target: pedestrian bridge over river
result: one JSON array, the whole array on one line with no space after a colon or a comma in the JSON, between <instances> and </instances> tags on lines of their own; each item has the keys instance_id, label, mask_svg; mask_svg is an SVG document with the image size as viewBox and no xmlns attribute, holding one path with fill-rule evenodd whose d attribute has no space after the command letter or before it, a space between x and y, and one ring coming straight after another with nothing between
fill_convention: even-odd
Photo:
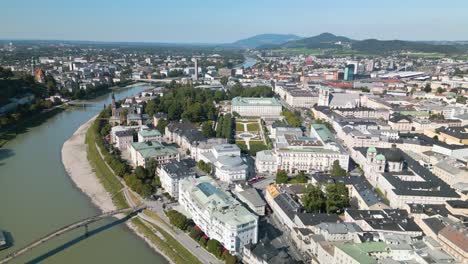
<instances>
[{"instance_id":1,"label":"pedestrian bridge over river","mask_svg":"<svg viewBox=\"0 0 468 264\"><path fill-rule=\"evenodd\" d=\"M76 229L84 226L87 234L88 232L88 225L108 217L120 214L128 213L132 214L146 209L145 205L135 207L118 210L110 211L99 215L93 216L71 224L63 227L48 234L41 238L18 250L9 254L4 259L0 260L0 264L6 263L26 253L34 248L66 233Z\"/></svg>"}]
</instances>

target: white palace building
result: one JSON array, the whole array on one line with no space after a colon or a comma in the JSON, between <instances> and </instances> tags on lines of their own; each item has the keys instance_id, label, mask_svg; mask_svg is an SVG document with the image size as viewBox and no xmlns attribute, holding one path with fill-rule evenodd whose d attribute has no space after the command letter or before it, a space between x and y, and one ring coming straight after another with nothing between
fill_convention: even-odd
<instances>
[{"instance_id":1,"label":"white palace building","mask_svg":"<svg viewBox=\"0 0 468 264\"><path fill-rule=\"evenodd\" d=\"M183 207L191 216L196 225L210 238L220 241L225 248L234 254L241 251L244 246L250 243L257 244L258 228L258 217L247 209L238 201L225 191L211 177L205 176L196 179L192 178L186 178L180 181L179 186L179 202Z\"/></svg>"},{"instance_id":2,"label":"white palace building","mask_svg":"<svg viewBox=\"0 0 468 264\"><path fill-rule=\"evenodd\" d=\"M282 106L279 101L275 98L260 98L240 97L236 97L232 99L232 104L231 111L232 113L236 112L241 116L270 117L281 117Z\"/></svg>"}]
</instances>

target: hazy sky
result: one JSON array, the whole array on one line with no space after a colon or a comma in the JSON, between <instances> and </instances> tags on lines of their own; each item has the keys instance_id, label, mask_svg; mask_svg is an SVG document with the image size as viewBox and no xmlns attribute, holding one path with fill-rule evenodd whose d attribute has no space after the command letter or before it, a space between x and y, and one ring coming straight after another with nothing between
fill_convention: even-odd
<instances>
[{"instance_id":1,"label":"hazy sky","mask_svg":"<svg viewBox=\"0 0 468 264\"><path fill-rule=\"evenodd\" d=\"M329 32L357 39L371 38L417 40L468 40L468 0L462 0L308 0L132 0L79 0L75 1L63 0L2 0L0 6L0 39L49 39L119 41L174 42L230 42L257 34L268 33L290 33L302 36L310 36L325 32Z\"/></svg>"}]
</instances>

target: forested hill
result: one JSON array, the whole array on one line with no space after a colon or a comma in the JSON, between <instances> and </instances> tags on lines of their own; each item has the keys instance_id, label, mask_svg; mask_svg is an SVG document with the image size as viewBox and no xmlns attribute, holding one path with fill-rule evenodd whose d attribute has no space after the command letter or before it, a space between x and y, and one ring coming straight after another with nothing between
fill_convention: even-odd
<instances>
[{"instance_id":1,"label":"forested hill","mask_svg":"<svg viewBox=\"0 0 468 264\"><path fill-rule=\"evenodd\" d=\"M441 44L432 44L427 42L395 40L380 40L376 39L356 40L342 36L338 36L330 33L322 33L322 34L315 36L287 42L282 44L274 45L264 45L258 48L261 49L339 49L341 50L346 49L355 51L359 53L372 54L376 54L378 55L405 51L450 54L464 53L467 49L463 45Z\"/></svg>"}]
</instances>

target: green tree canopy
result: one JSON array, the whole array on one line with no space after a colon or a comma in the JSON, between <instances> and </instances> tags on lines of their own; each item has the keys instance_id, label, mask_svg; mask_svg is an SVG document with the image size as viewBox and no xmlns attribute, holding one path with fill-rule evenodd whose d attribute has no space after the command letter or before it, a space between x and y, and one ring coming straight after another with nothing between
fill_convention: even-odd
<instances>
[{"instance_id":1,"label":"green tree canopy","mask_svg":"<svg viewBox=\"0 0 468 264\"><path fill-rule=\"evenodd\" d=\"M432 89L430 84L428 83L427 83L424 88L423 91L427 93L433 92L432 91Z\"/></svg>"},{"instance_id":2,"label":"green tree canopy","mask_svg":"<svg viewBox=\"0 0 468 264\"><path fill-rule=\"evenodd\" d=\"M298 173L298 174L295 178L296 183L307 183L307 179L305 173L302 171Z\"/></svg>"},{"instance_id":3,"label":"green tree canopy","mask_svg":"<svg viewBox=\"0 0 468 264\"><path fill-rule=\"evenodd\" d=\"M348 188L346 187L344 183L340 182L338 182L334 184L328 184L326 187L326 209L327 213L342 213L344 208L348 207L350 203Z\"/></svg>"},{"instance_id":4,"label":"green tree canopy","mask_svg":"<svg viewBox=\"0 0 468 264\"><path fill-rule=\"evenodd\" d=\"M334 176L345 176L347 175L347 171L342 168L341 167L338 160L335 160L333 163L331 171L331 175Z\"/></svg>"},{"instance_id":5,"label":"green tree canopy","mask_svg":"<svg viewBox=\"0 0 468 264\"><path fill-rule=\"evenodd\" d=\"M172 224L180 229L184 231L187 230L189 223L187 217L179 212L174 210L169 210L171 211L167 211L166 214Z\"/></svg>"},{"instance_id":6,"label":"green tree canopy","mask_svg":"<svg viewBox=\"0 0 468 264\"><path fill-rule=\"evenodd\" d=\"M216 136L216 132L214 131L212 123L210 121L206 121L202 123L202 133L205 137L210 138Z\"/></svg>"},{"instance_id":7,"label":"green tree canopy","mask_svg":"<svg viewBox=\"0 0 468 264\"><path fill-rule=\"evenodd\" d=\"M222 77L221 77L220 81L223 86L226 86L228 82L228 77L224 76Z\"/></svg>"},{"instance_id":8,"label":"green tree canopy","mask_svg":"<svg viewBox=\"0 0 468 264\"><path fill-rule=\"evenodd\" d=\"M157 105L155 100L151 100L147 102L145 106L145 113L147 113L151 118L157 111Z\"/></svg>"},{"instance_id":9,"label":"green tree canopy","mask_svg":"<svg viewBox=\"0 0 468 264\"><path fill-rule=\"evenodd\" d=\"M320 186L315 186L311 184L307 185L306 190L304 194L301 198L302 204L304 205L304 209L309 213L319 213L324 212L326 199L324 194L320 188Z\"/></svg>"},{"instance_id":10,"label":"green tree canopy","mask_svg":"<svg viewBox=\"0 0 468 264\"><path fill-rule=\"evenodd\" d=\"M138 179L142 180L146 179L147 176L147 172L145 168L141 166L137 166L135 170L135 174Z\"/></svg>"},{"instance_id":11,"label":"green tree canopy","mask_svg":"<svg viewBox=\"0 0 468 264\"><path fill-rule=\"evenodd\" d=\"M276 173L276 183L278 184L287 183L289 179L287 173L283 170L281 170Z\"/></svg>"}]
</instances>

